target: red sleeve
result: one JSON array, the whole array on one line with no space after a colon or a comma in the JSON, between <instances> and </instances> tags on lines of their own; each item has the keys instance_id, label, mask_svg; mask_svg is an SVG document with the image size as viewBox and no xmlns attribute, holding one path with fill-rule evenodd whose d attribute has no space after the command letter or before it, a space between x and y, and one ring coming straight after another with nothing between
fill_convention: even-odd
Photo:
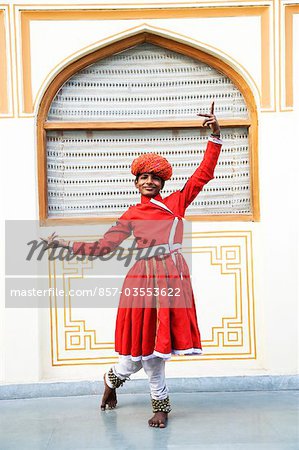
<instances>
[{"instance_id":1,"label":"red sleeve","mask_svg":"<svg viewBox=\"0 0 299 450\"><path fill-rule=\"evenodd\" d=\"M166 204L170 208L178 209L180 214L183 216L187 207L192 203L195 198L207 183L214 178L214 171L219 157L222 144L217 138L217 142L213 142L210 138L202 161L200 165L191 176L183 188L179 191L175 192L164 199Z\"/></svg>"},{"instance_id":2,"label":"red sleeve","mask_svg":"<svg viewBox=\"0 0 299 450\"><path fill-rule=\"evenodd\" d=\"M104 234L103 238L97 241L89 243L85 242L73 242L73 253L79 255L85 255L100 256L105 255L109 253L114 250L117 246L131 234L132 230L129 218L129 214L127 210L118 220L114 226L113 226Z\"/></svg>"},{"instance_id":3,"label":"red sleeve","mask_svg":"<svg viewBox=\"0 0 299 450\"><path fill-rule=\"evenodd\" d=\"M181 190L173 193L168 197L164 199L171 210L171 205L178 207L182 216L183 216L186 209L192 202L207 183L214 178L214 172L220 153L222 144L220 140L216 139L212 142L211 137L208 142L204 157L200 165L189 179Z\"/></svg>"}]
</instances>

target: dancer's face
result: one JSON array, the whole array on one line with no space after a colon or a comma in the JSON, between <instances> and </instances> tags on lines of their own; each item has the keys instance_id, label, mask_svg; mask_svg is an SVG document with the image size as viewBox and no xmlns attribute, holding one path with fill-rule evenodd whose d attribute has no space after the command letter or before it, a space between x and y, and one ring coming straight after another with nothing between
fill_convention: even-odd
<instances>
[{"instance_id":1,"label":"dancer's face","mask_svg":"<svg viewBox=\"0 0 299 450\"><path fill-rule=\"evenodd\" d=\"M158 176L152 173L141 173L135 181L135 185L141 194L148 197L154 197L159 194L159 193L163 186L163 180Z\"/></svg>"}]
</instances>

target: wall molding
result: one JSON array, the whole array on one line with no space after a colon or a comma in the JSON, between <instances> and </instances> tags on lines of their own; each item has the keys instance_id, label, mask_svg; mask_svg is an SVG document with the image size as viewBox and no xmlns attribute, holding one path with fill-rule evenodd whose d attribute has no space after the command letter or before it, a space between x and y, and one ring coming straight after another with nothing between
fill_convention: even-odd
<instances>
[{"instance_id":1,"label":"wall molding","mask_svg":"<svg viewBox=\"0 0 299 450\"><path fill-rule=\"evenodd\" d=\"M14 118L13 91L12 69L11 65L12 59L11 50L11 35L10 18L9 20L10 12L10 5L0 4L0 53L1 57L0 74L0 118Z\"/></svg>"},{"instance_id":2,"label":"wall molding","mask_svg":"<svg viewBox=\"0 0 299 450\"><path fill-rule=\"evenodd\" d=\"M262 67L261 112L284 112L293 110L293 28L292 24L294 15L299 13L299 1L277 0L252 0L248 2L244 0L233 0L225 2L216 0L203 2L155 3L99 4L70 4L44 5L40 3L32 4L0 4L0 30L2 50L6 72L2 69L0 75L0 85L8 88L1 91L2 103L0 110L0 117L4 118L23 117L33 117L34 106L37 100L32 98L30 55L30 23L34 20L43 20L47 18L57 20L80 20L80 18L90 20L108 20L118 15L118 18L161 18L215 17L228 16L235 17L255 15L261 18L261 61ZM13 74L16 79L16 83L12 80Z\"/></svg>"},{"instance_id":3,"label":"wall molding","mask_svg":"<svg viewBox=\"0 0 299 450\"><path fill-rule=\"evenodd\" d=\"M162 8L160 5L148 7L109 9L102 8L97 5L74 5L57 5L41 7L37 4L35 7L28 5L14 5L14 14L17 33L18 51L17 69L19 92L19 117L32 117L34 113L34 106L37 100L33 98L32 88L31 73L30 26L33 20L51 20L55 21L66 20L94 20L127 20L138 19L142 20L155 19L211 18L228 17L250 17L254 16L260 18L261 48L261 106L263 111L272 112L276 110L275 87L276 83L274 65L275 67L275 53L274 48L275 42L273 38L275 21L270 19L273 17L274 0L270 0L265 3L255 2L248 5L234 3L227 5L219 6L213 3L197 4L193 7L181 6L171 7L167 5Z\"/></svg>"},{"instance_id":4,"label":"wall molding","mask_svg":"<svg viewBox=\"0 0 299 450\"><path fill-rule=\"evenodd\" d=\"M237 376L182 378L170 378L166 380L171 393L216 392L231 392L254 391L280 391L299 390L299 375L256 375L252 376ZM8 400L30 398L81 396L86 395L101 395L103 390L103 381L73 381L71 382L46 382L0 385L0 400ZM133 394L140 393L145 394L148 390L148 379L136 380L132 379L131 383L126 383L119 391L120 394Z\"/></svg>"},{"instance_id":5,"label":"wall molding","mask_svg":"<svg viewBox=\"0 0 299 450\"><path fill-rule=\"evenodd\" d=\"M280 108L281 112L288 111L292 111L294 106L293 89L294 82L293 77L293 60L294 52L293 21L294 15L299 14L299 3L287 3L282 0L280 3L280 17L279 21L280 27L280 36L279 43L280 47L279 51L280 59L279 63L280 73L280 84L279 88Z\"/></svg>"}]
</instances>

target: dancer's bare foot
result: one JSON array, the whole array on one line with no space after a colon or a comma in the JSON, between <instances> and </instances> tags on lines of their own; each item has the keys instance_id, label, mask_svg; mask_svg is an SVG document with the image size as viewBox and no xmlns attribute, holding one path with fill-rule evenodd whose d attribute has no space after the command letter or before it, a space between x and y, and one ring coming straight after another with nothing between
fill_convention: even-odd
<instances>
[{"instance_id":1,"label":"dancer's bare foot","mask_svg":"<svg viewBox=\"0 0 299 450\"><path fill-rule=\"evenodd\" d=\"M148 420L148 422L149 426L159 428L165 428L167 425L168 417L168 413L162 412L156 412L152 418Z\"/></svg>"},{"instance_id":2,"label":"dancer's bare foot","mask_svg":"<svg viewBox=\"0 0 299 450\"><path fill-rule=\"evenodd\" d=\"M105 411L107 405L109 409L113 409L116 407L117 403L116 389L111 388L107 385L105 375L104 376L104 385L105 387L102 399L101 408L102 411Z\"/></svg>"}]
</instances>

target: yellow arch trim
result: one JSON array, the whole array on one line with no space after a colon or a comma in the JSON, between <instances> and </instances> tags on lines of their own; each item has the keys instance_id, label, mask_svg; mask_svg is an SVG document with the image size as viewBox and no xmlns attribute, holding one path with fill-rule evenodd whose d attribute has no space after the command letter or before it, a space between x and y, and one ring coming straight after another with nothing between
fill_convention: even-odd
<instances>
[{"instance_id":1,"label":"yellow arch trim","mask_svg":"<svg viewBox=\"0 0 299 450\"><path fill-rule=\"evenodd\" d=\"M67 9L63 10L22 10L18 11L15 6L15 14L20 14L21 33L22 87L23 107L19 114L23 115L32 115L34 110L31 80L31 75L30 22L36 20L104 20L156 19L185 18L204 18L257 16L261 18L261 69L262 73L261 102L261 107L265 109L271 109L270 61L270 9L271 5L263 6L256 4L257 5L245 6L240 5L217 7L206 7L208 6L188 8L189 7L142 8L110 10L106 9L98 10Z\"/></svg>"}]
</instances>

